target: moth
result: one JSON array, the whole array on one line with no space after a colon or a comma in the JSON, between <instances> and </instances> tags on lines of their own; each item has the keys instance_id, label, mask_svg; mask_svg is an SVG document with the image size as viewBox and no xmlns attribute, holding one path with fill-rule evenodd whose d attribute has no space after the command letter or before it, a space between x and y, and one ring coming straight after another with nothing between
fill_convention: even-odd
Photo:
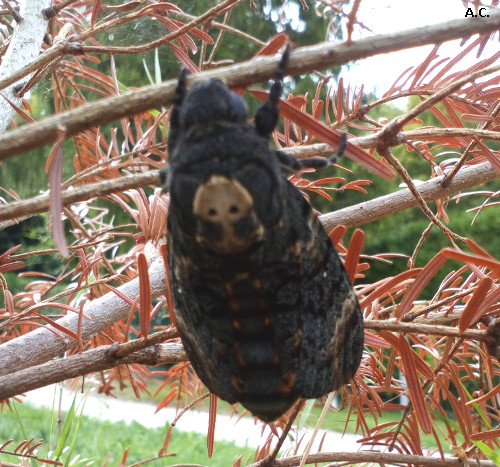
<instances>
[{"instance_id":1,"label":"moth","mask_svg":"<svg viewBox=\"0 0 500 467\"><path fill-rule=\"evenodd\" d=\"M168 259L178 329L187 354L196 373L211 392L229 403L238 402L263 421L270 422L281 416L300 398L318 398L349 382L359 367L363 346L363 318L350 280L330 239L304 196L287 179L287 175L305 167L321 167L331 163L332 159L312 158L299 161L284 153L270 148L270 137L279 120L279 100L289 55L288 46L280 62L267 102L260 107L253 123L249 122L245 101L218 79L197 82L187 91L187 71L180 74L171 113L168 143L169 161L161 176L165 189L171 194L167 226Z\"/></svg>"}]
</instances>

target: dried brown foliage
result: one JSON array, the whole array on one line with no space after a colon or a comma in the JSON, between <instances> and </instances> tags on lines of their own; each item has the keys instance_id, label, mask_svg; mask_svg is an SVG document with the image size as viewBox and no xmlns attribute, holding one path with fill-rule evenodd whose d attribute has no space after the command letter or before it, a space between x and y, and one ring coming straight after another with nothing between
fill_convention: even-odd
<instances>
[{"instance_id":1,"label":"dried brown foliage","mask_svg":"<svg viewBox=\"0 0 500 467\"><path fill-rule=\"evenodd\" d=\"M299 157L331 150L317 141L337 146L340 128L355 130L362 136L352 139L346 154L378 176L392 178L397 171L432 224L443 230L450 243L425 266L416 269L414 259L427 233L415 241L415 252L405 272L370 283L363 281L372 260L386 260L398 252L381 252L370 259L362 255L364 233L356 229L347 247L343 241L346 228L336 225L330 236L345 259L346 267L355 284L366 322L366 349L361 368L344 397L351 416L356 415L358 432L363 434L359 453L318 453L310 457L310 462L387 463L433 465L427 448L421 443L421 433L432 434L436 442L439 465L461 465L462 460L490 466L500 450L500 262L487 248L466 238L468 232L452 232L446 225L450 185L457 198L475 195L481 197L476 212L497 208L499 188L464 193L454 181L463 171L486 167L487 174L473 180L476 185L500 176L500 52L487 57L480 54L491 33L467 39L457 57L440 58L438 43L426 59L401 73L382 98L367 103L363 91L339 80L338 86L331 86L331 76L321 75L314 95L288 96L282 100L283 126L274 136L275 144ZM74 361L73 372L60 371L57 381L88 373L90 359L100 369L96 376L100 391L108 395L129 384L137 394L146 390L153 370L146 365L177 361L167 370L153 372L162 376L160 408L173 405L179 410L202 397L205 390L178 348L167 346L178 341L176 334L160 332L170 329L174 318L161 254L169 197L151 184L159 182L155 171L168 161L166 142L169 112L168 99L155 110L120 116L120 121L104 127L111 117L102 111L102 126L81 122L77 134L70 133L76 152L67 154L62 143L69 136L63 121L55 120L59 131L47 161L51 192L45 198L22 200L5 185L0 216L2 228L39 212L50 211L53 238L61 256L61 273L52 275L25 269L24 259L31 255L46 255L49 251L25 252L22 245L0 252L0 280L4 306L0 310L0 401L44 384L36 375ZM92 123L99 122L94 100L124 94L117 77L113 55L142 53L163 46L170 47L180 64L194 72L215 68L216 74L226 64L215 61L217 47L237 34L255 43L256 55L274 55L289 38L283 33L269 38L266 44L249 33L229 26L227 20L232 9L252 7L241 0L226 0L194 18L172 3L137 1L119 4L96 1L57 1L49 12L52 40L32 66L0 82L0 88L34 70L28 86L50 74L55 118L63 112L85 109ZM312 191L330 199L333 191L355 190L370 195L370 179L347 180L340 175L311 180L297 174L290 179L307 193ZM124 46L110 46L102 40L120 26L154 20L166 29L162 37L143 43L133 36ZM390 150L401 144L428 164L429 180L418 187ZM408 96L418 96L421 103L387 123L371 119L370 111L388 102ZM333 28L332 11L345 16L350 40L360 2L356 0L349 16L342 11L342 2L322 1L316 12L325 17L326 30ZM264 465L290 419L283 417L255 453L255 465ZM450 259L459 264L443 280L430 301L417 302L422 290ZM31 280L24 290L11 290L5 274L15 271ZM437 180L435 213L418 189ZM400 421L369 425L366 418L382 416L386 411L398 411ZM212 449L217 400L211 396L208 450ZM393 215L396 203L384 204L382 198L373 201L379 208L378 218ZM75 173L69 180L62 180L62 160L72 156ZM274 465L299 465L301 449L276 461ZM130 219L126 224L117 225L108 213L112 205ZM111 54L110 72L103 73L90 66ZM428 109L439 123L425 128L419 116ZM393 46L399 49L414 44L403 31ZM4 40L12 33L13 19L4 11ZM35 444L30 439L16 450L29 457ZM462 69L463 58L477 53L474 66ZM33 119L28 103L18 114L28 122ZM455 22L456 38L471 25ZM500 26L500 15L491 15L494 31ZM264 90L249 90L258 99L265 98ZM164 324L153 325L156 315L165 315ZM451 27L437 25L435 31L445 34ZM446 158L438 156L452 151L460 157ZM6 452L8 441L0 441L0 452ZM169 429L161 455L168 451ZM232 71L242 79L243 73L237 65ZM370 211L366 211L360 224L370 220ZM409 397L407 405L398 402L403 394ZM48 142L40 131L39 146ZM374 53L367 45L364 57ZM490 228L498 236L499 224ZM308 73L319 67L311 63Z\"/></svg>"}]
</instances>

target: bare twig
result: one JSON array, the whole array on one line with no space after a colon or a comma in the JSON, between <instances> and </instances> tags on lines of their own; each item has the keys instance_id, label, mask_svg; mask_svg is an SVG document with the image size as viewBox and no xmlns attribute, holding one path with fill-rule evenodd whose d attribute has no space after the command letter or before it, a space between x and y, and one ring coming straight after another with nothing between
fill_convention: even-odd
<instances>
[{"instance_id":1,"label":"bare twig","mask_svg":"<svg viewBox=\"0 0 500 467\"><path fill-rule=\"evenodd\" d=\"M463 467L464 464L462 459L457 457L455 458L448 457L443 459L437 457L380 452L325 452L310 455L307 459L307 464L311 464L325 462L346 463L351 465L356 464L373 463L381 465L392 465L399 464L416 465L424 467ZM272 467L291 467L300 465L301 455L278 459L273 462ZM496 467L493 461L467 459L469 467ZM266 466L265 460L247 466L250 467L262 467Z\"/></svg>"},{"instance_id":2,"label":"bare twig","mask_svg":"<svg viewBox=\"0 0 500 467\"><path fill-rule=\"evenodd\" d=\"M461 333L458 328L449 326L437 325L429 325L418 323L410 323L397 321L365 320L365 329L369 329L379 331L389 331L420 334L459 337L471 339L479 341L487 341L488 339L486 331L470 329Z\"/></svg>"},{"instance_id":3,"label":"bare twig","mask_svg":"<svg viewBox=\"0 0 500 467\"><path fill-rule=\"evenodd\" d=\"M273 451L265 460L268 465L272 465L276 458L296 418L298 414L304 405L304 399L299 399L295 404L290 414L287 422L280 437L279 438L277 443Z\"/></svg>"},{"instance_id":4,"label":"bare twig","mask_svg":"<svg viewBox=\"0 0 500 467\"><path fill-rule=\"evenodd\" d=\"M69 54L81 54L81 50L78 49L78 44L72 43L66 40L56 42L56 43L46 51L28 64L5 77L0 80L0 91L30 74L47 66L57 59Z\"/></svg>"},{"instance_id":5,"label":"bare twig","mask_svg":"<svg viewBox=\"0 0 500 467\"><path fill-rule=\"evenodd\" d=\"M250 34L245 33L245 32L227 25L227 24L214 21L213 20L210 24L211 27L223 30L235 35L242 37L246 40L255 44L262 48L266 43L254 37ZM179 12L174 10L170 12L175 16L183 18L191 21L195 19L195 17L184 12Z\"/></svg>"},{"instance_id":6,"label":"bare twig","mask_svg":"<svg viewBox=\"0 0 500 467\"><path fill-rule=\"evenodd\" d=\"M409 174L397 158L393 156L389 148L379 146L378 151L390 164L397 172L403 180L412 194L418 205L433 224L439 228L443 232L451 239L458 240L465 243L467 239L459 235L452 231L440 221L428 206L415 185Z\"/></svg>"},{"instance_id":7,"label":"bare twig","mask_svg":"<svg viewBox=\"0 0 500 467\"><path fill-rule=\"evenodd\" d=\"M23 19L17 10L13 8L7 0L2 0L3 5L5 6L10 15L14 18L16 22L20 23Z\"/></svg>"},{"instance_id":8,"label":"bare twig","mask_svg":"<svg viewBox=\"0 0 500 467\"><path fill-rule=\"evenodd\" d=\"M99 347L61 359L56 359L40 365L22 370L15 373L0 377L0 401L47 385L90 373L104 370L125 364L137 363L152 366L156 366L188 360L181 343L173 343L146 345L138 340L144 347L129 353L122 357L115 356L113 352L119 344Z\"/></svg>"},{"instance_id":9,"label":"bare twig","mask_svg":"<svg viewBox=\"0 0 500 467\"><path fill-rule=\"evenodd\" d=\"M64 128L67 138L74 135L86 128L110 122L124 116L129 116L158 106L171 104L176 82L168 81L162 84L150 86L118 96L111 97L85 105L73 110L49 117L41 121L10 132L0 137L0 161L26 151L55 141L60 127ZM488 33L497 29L500 25L500 11L492 11L488 18L484 18L480 21L458 20L396 33L381 35L360 40L355 42L338 44L324 43L298 49L292 52L288 72L292 75L339 65L370 56L427 44L455 39L478 33ZM269 79L274 74L279 57L260 57L257 59L214 70L205 71L189 79L194 81L217 77L222 79L231 87L242 87Z\"/></svg>"},{"instance_id":10,"label":"bare twig","mask_svg":"<svg viewBox=\"0 0 500 467\"><path fill-rule=\"evenodd\" d=\"M63 204L68 205L117 192L122 192L128 189L136 188L151 185L159 185L160 181L158 171L150 171L148 172L125 176L121 178L103 181L69 189L63 191ZM50 200L49 195L41 195L28 200L14 202L3 206L0 215L0 220L2 220L10 218L9 212L15 212L15 217L19 217L28 214L40 213L48 210Z\"/></svg>"},{"instance_id":11,"label":"bare twig","mask_svg":"<svg viewBox=\"0 0 500 467\"><path fill-rule=\"evenodd\" d=\"M129 45L125 47L105 46L83 46L84 53L130 54L133 54L146 52L154 49L172 41L199 25L211 20L213 18L233 8L246 0L227 0L217 4L203 14L187 23L172 33L150 42L146 44L138 45ZM112 26L104 23L99 27L95 28L88 31L82 35L82 39L96 35L96 33L109 28Z\"/></svg>"}]
</instances>

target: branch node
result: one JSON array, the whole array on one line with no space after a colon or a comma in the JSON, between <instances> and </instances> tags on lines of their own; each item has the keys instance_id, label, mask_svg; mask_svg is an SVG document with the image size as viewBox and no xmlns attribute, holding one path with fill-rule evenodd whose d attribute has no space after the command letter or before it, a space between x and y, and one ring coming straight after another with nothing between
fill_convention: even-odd
<instances>
[{"instance_id":1,"label":"branch node","mask_svg":"<svg viewBox=\"0 0 500 467\"><path fill-rule=\"evenodd\" d=\"M43 17L48 21L49 20L56 16L59 10L57 7L58 6L51 6L51 7L43 9L42 12Z\"/></svg>"},{"instance_id":2,"label":"branch node","mask_svg":"<svg viewBox=\"0 0 500 467\"><path fill-rule=\"evenodd\" d=\"M378 135L377 150L380 154L385 153L384 149L396 146L406 142L406 137L400 130L402 129L398 123L397 119L395 119L386 125Z\"/></svg>"},{"instance_id":3,"label":"branch node","mask_svg":"<svg viewBox=\"0 0 500 467\"><path fill-rule=\"evenodd\" d=\"M62 50L64 53L74 55L82 55L86 52L84 52L82 44L78 42L75 42L65 41Z\"/></svg>"},{"instance_id":4,"label":"branch node","mask_svg":"<svg viewBox=\"0 0 500 467\"><path fill-rule=\"evenodd\" d=\"M120 344L118 342L114 342L106 352L105 356L106 360L114 360L119 357L117 355L120 348Z\"/></svg>"}]
</instances>

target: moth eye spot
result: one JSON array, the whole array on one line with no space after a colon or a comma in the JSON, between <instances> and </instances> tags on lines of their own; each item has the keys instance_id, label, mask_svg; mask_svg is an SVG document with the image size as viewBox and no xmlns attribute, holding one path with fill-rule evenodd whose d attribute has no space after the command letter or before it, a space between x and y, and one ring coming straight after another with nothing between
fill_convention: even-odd
<instances>
[{"instance_id":1,"label":"moth eye spot","mask_svg":"<svg viewBox=\"0 0 500 467\"><path fill-rule=\"evenodd\" d=\"M194 194L192 204L192 211L196 218L196 241L205 245L219 254L228 254L242 252L262 237L264 229L254 210L254 200L248 189L237 179L219 175L212 175L208 180L198 186Z\"/></svg>"}]
</instances>

